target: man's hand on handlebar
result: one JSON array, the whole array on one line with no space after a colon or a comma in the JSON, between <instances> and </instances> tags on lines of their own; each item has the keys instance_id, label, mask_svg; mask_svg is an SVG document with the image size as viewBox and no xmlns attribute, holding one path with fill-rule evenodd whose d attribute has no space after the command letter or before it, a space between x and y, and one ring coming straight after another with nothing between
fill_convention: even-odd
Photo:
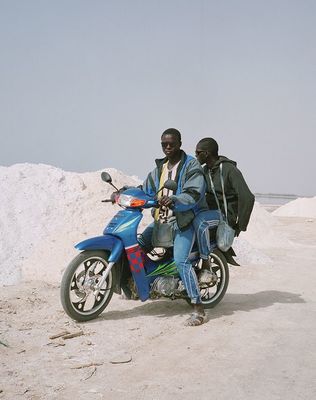
<instances>
[{"instance_id":1,"label":"man's hand on handlebar","mask_svg":"<svg viewBox=\"0 0 316 400\"><path fill-rule=\"evenodd\" d=\"M173 200L168 196L162 196L158 201L159 205L171 208L173 205Z\"/></svg>"}]
</instances>

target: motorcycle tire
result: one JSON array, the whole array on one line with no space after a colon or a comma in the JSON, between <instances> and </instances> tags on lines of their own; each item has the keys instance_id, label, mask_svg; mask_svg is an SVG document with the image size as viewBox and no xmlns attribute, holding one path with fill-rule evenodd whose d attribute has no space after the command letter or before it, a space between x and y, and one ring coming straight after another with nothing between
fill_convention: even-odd
<instances>
[{"instance_id":1,"label":"motorcycle tire","mask_svg":"<svg viewBox=\"0 0 316 400\"><path fill-rule=\"evenodd\" d=\"M228 265L226 259L220 250L216 248L210 255L209 259L212 265L212 270L216 273L217 277L217 283L210 287L202 288L200 284L201 301L205 309L213 308L222 300L227 290L228 285L229 281L229 270ZM186 298L186 301L191 304L190 298Z\"/></svg>"},{"instance_id":2,"label":"motorcycle tire","mask_svg":"<svg viewBox=\"0 0 316 400\"><path fill-rule=\"evenodd\" d=\"M95 290L104 270L108 264L108 255L105 251L97 250L90 250L88 251L83 251L74 258L67 267L62 278L60 293L62 306L65 312L73 319L79 322L83 322L91 320L97 317L108 305L112 297L114 289L113 275L111 270L99 292Z\"/></svg>"}]
</instances>

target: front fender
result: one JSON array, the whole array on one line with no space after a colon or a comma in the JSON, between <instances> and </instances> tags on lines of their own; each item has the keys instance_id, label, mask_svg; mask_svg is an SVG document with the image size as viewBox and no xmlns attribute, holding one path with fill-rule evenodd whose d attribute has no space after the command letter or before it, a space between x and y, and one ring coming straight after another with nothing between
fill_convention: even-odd
<instances>
[{"instance_id":1,"label":"front fender","mask_svg":"<svg viewBox=\"0 0 316 400\"><path fill-rule=\"evenodd\" d=\"M110 235L102 235L104 236L99 236L87 239L75 245L75 248L79 250L106 250L110 251L108 262L117 262L121 256L124 248L122 241L117 237Z\"/></svg>"}]
</instances>

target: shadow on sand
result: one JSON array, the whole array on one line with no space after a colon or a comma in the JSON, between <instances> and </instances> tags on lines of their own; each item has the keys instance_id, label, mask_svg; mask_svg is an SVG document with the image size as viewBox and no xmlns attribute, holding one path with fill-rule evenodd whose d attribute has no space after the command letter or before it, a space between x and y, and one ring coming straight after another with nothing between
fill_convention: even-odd
<instances>
[{"instance_id":1,"label":"shadow on sand","mask_svg":"<svg viewBox=\"0 0 316 400\"><path fill-rule=\"evenodd\" d=\"M208 311L208 315L209 319L213 319L234 314L236 312L240 311L249 312L256 309L266 308L274 305L275 304L301 304L307 302L302 298L301 294L272 290L271 290L269 291L264 291L248 294L227 294L218 306Z\"/></svg>"},{"instance_id":2,"label":"shadow on sand","mask_svg":"<svg viewBox=\"0 0 316 400\"><path fill-rule=\"evenodd\" d=\"M269 307L275 304L291 304L306 303L300 294L271 290L273 291L264 291L248 294L226 294L222 302L212 309L206 310L208 315L209 319L219 318L223 316L231 315L239 311L249 312L252 310ZM121 310L104 312L97 320L117 320L133 318L141 316L154 316L162 318L167 318L176 315L187 315L190 310L187 303L182 300L171 301L169 300L156 300L145 303L127 310ZM131 300L121 300L125 301L137 303Z\"/></svg>"}]
</instances>

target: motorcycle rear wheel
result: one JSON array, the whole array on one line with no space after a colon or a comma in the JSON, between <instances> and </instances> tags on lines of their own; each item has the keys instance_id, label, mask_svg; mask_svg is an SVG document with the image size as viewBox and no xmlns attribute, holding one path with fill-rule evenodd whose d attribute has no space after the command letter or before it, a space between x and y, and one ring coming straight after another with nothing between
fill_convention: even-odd
<instances>
[{"instance_id":1,"label":"motorcycle rear wheel","mask_svg":"<svg viewBox=\"0 0 316 400\"><path fill-rule=\"evenodd\" d=\"M100 290L97 290L97 286L102 276L102 274L108 265L108 254L104 251L95 250L91 251L83 251L72 260L66 269L62 278L60 295L63 308L66 313L73 319L80 322L91 320L97 317L108 306L113 294L113 275L111 270Z\"/></svg>"},{"instance_id":2,"label":"motorcycle rear wheel","mask_svg":"<svg viewBox=\"0 0 316 400\"><path fill-rule=\"evenodd\" d=\"M227 262L224 256L219 249L216 248L210 255L209 258L212 268L212 272L216 274L218 280L214 284L208 287L200 287L201 300L203 305L206 309L215 307L222 299L226 293L229 281L229 270ZM187 297L186 300L191 305L191 300Z\"/></svg>"}]
</instances>

